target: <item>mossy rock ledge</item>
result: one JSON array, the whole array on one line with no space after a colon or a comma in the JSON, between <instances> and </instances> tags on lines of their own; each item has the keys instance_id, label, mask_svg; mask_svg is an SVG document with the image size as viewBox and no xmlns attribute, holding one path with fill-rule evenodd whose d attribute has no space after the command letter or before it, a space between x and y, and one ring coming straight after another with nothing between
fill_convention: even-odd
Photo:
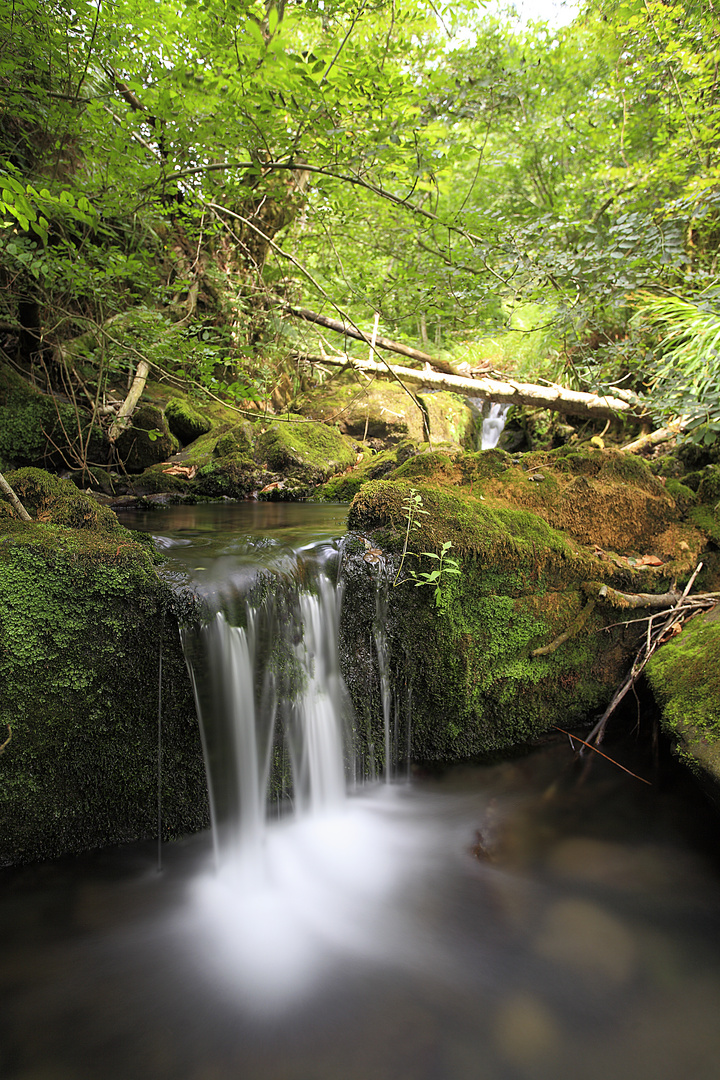
<instances>
[{"instance_id":1,"label":"mossy rock ledge","mask_svg":"<svg viewBox=\"0 0 720 1080\"><path fill-rule=\"evenodd\" d=\"M18 521L3 501L0 506L0 744L6 743L0 755L0 865L29 861L157 835L159 661L162 648L162 814L164 838L181 835L208 825L206 785L192 692L179 640L175 598L156 572L153 546L119 525L114 514L67 482L30 467L7 476L35 520L28 524Z\"/></svg>"},{"instance_id":2,"label":"mossy rock ledge","mask_svg":"<svg viewBox=\"0 0 720 1080\"><path fill-rule=\"evenodd\" d=\"M147 469L132 482L132 490L137 496L171 492L183 497L194 497L243 499L253 497L264 499L303 499L313 495L317 486L335 474L341 474L356 463L358 454L356 443L343 435L334 427L290 414L282 418L260 418L219 425L199 437L170 459Z\"/></svg>"},{"instance_id":3,"label":"mossy rock ledge","mask_svg":"<svg viewBox=\"0 0 720 1080\"><path fill-rule=\"evenodd\" d=\"M650 614L647 608L619 611L617 593L664 593L673 581L686 582L706 544L706 536L683 517L670 494L642 462L611 451L568 452L564 449L515 459L500 451L454 455L431 452L411 457L384 479L366 481L355 496L348 515L351 534L343 564L345 584L342 636L343 669L357 712L360 737L381 761L384 741L376 637L380 624L387 635L391 684L398 698L391 719L398 760L410 744L414 760L445 761L487 756L534 738L546 730L587 720L602 710L627 671L646 627L643 623L618 624ZM416 587L407 571L431 572L439 563L418 553L439 553L448 540L462 573L444 577L439 607L430 586ZM398 572L407 530L406 500L413 490L423 500L400 576ZM701 586L712 587L712 561ZM660 565L647 565L642 558L651 554Z\"/></svg>"},{"instance_id":4,"label":"mossy rock ledge","mask_svg":"<svg viewBox=\"0 0 720 1080\"><path fill-rule=\"evenodd\" d=\"M715 802L720 808L720 606L692 619L684 628L682 633L665 644L653 655L646 669L651 686L662 711L662 725L675 742L678 755L701 780Z\"/></svg>"}]
</instances>

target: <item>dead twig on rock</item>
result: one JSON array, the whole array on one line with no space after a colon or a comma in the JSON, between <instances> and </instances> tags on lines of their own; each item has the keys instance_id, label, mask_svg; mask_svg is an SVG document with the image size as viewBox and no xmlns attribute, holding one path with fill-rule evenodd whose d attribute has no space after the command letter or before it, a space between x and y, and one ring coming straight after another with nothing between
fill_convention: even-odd
<instances>
[{"instance_id":1,"label":"dead twig on rock","mask_svg":"<svg viewBox=\"0 0 720 1080\"><path fill-rule=\"evenodd\" d=\"M0 472L0 490L8 499L22 520L27 521L32 520L29 514L13 489Z\"/></svg>"},{"instance_id":2,"label":"dead twig on rock","mask_svg":"<svg viewBox=\"0 0 720 1080\"><path fill-rule=\"evenodd\" d=\"M588 740L596 749L602 741L609 718L630 689L634 686L647 663L658 647L682 629L682 625L690 618L699 612L715 605L716 599L708 603L708 598L701 596L688 601L688 595L703 565L701 561L691 576L678 602L668 609L655 613L648 618L647 632L628 674L616 691L602 716L589 734Z\"/></svg>"}]
</instances>

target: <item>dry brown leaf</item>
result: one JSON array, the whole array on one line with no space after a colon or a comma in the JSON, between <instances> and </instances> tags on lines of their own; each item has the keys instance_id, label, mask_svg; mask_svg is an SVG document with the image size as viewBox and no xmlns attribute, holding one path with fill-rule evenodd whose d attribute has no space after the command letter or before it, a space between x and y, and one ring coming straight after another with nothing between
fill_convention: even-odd
<instances>
[{"instance_id":1,"label":"dry brown leaf","mask_svg":"<svg viewBox=\"0 0 720 1080\"><path fill-rule=\"evenodd\" d=\"M197 465L187 466L175 465L171 467L163 470L163 474L179 476L188 479L193 479L197 473Z\"/></svg>"}]
</instances>

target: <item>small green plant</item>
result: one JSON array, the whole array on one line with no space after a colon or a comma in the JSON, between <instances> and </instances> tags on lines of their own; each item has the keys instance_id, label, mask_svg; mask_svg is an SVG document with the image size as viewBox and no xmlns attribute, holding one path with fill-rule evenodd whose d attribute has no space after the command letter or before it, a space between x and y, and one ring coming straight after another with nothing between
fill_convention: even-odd
<instances>
[{"instance_id":1,"label":"small green plant","mask_svg":"<svg viewBox=\"0 0 720 1080\"><path fill-rule=\"evenodd\" d=\"M423 552L422 556L439 561L436 570L426 572L410 571L410 576L414 581L416 587L425 585L434 586L434 596L436 607L440 606L442 598L443 585L442 581L443 575L458 575L462 573L457 559L448 556L448 552L452 546L452 541L447 541L443 544L440 555L432 552Z\"/></svg>"},{"instance_id":2,"label":"small green plant","mask_svg":"<svg viewBox=\"0 0 720 1080\"><path fill-rule=\"evenodd\" d=\"M406 530L401 558L397 573L392 587L398 587L399 580L408 551L411 532L419 527L420 523L417 519L420 514L426 515L430 512L423 509L423 502L422 498L415 488L411 488L410 492L403 504L403 509L406 522Z\"/></svg>"},{"instance_id":3,"label":"small green plant","mask_svg":"<svg viewBox=\"0 0 720 1080\"><path fill-rule=\"evenodd\" d=\"M412 487L403 505L403 509L406 521L406 529L402 554L393 587L403 583L400 578L405 560L409 554L419 557L426 557L438 561L438 567L431 571L408 571L409 576L404 581L412 580L416 587L428 585L434 587L434 598L437 608L441 604L443 589L443 575L456 575L461 573L458 561L447 555L453 544L447 540L443 545L439 555L433 552L422 552L420 556L408 551L411 535L420 525L418 518L419 514L428 515L429 511L424 509L421 495Z\"/></svg>"}]
</instances>

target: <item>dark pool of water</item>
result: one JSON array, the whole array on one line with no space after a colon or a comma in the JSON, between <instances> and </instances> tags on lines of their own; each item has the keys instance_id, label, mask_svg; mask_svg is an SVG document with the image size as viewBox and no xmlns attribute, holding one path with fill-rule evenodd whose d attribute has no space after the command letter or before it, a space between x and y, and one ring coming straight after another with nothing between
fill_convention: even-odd
<instances>
[{"instance_id":1,"label":"dark pool of water","mask_svg":"<svg viewBox=\"0 0 720 1080\"><path fill-rule=\"evenodd\" d=\"M501 766L453 768L440 777L416 777L410 786L371 791L351 802L346 826L335 830L329 854L356 875L362 905L354 913L336 880L321 883L322 925L307 957L284 926L269 934L264 915L237 901L239 926L198 906L197 885L212 880L210 838L204 834L165 848L163 872L156 870L154 844L142 844L0 873L0 1075L6 1080L126 1080L130 1077L187 1080L505 1080L517 1077L578 1080L716 1080L720 1055L720 882L714 818L696 791L675 774L649 789L602 761L580 782L567 743L557 743ZM279 993L268 993L263 974L243 971L244 954L235 941L236 930L266 952L268 969ZM298 853L298 841L281 821L273 841L281 859ZM303 862L284 884L302 892L316 864ZM346 940L324 931L349 910Z\"/></svg>"}]
</instances>

